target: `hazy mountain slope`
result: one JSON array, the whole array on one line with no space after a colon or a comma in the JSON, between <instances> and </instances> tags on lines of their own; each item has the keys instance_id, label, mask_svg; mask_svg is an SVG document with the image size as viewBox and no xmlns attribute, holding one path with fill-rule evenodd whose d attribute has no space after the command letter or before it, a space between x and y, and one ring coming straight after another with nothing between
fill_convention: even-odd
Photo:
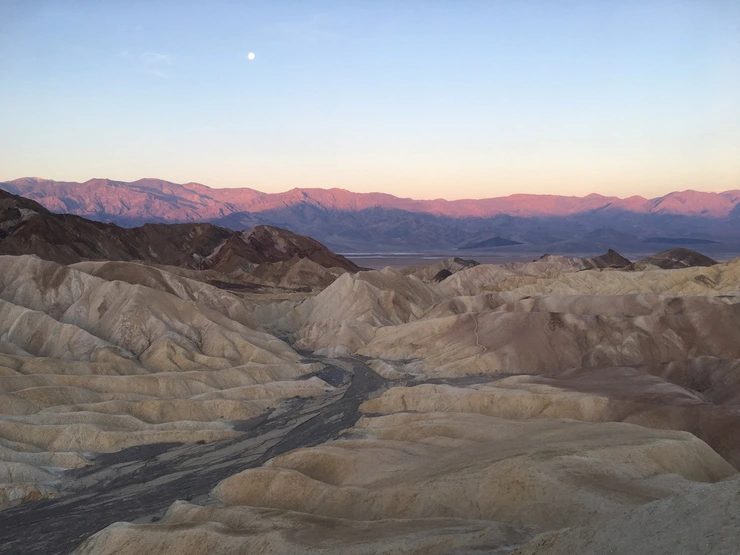
<instances>
[{"instance_id":1,"label":"hazy mountain slope","mask_svg":"<svg viewBox=\"0 0 740 555\"><path fill-rule=\"evenodd\" d=\"M129 183L104 179L93 179L83 183L58 182L35 178L22 178L1 184L5 190L51 205L50 209L90 215L102 213L130 218L162 218L167 220L208 219L234 212L262 212L296 204L306 203L330 210L357 211L368 208L378 207L456 217L487 217L500 214L528 217L535 216L563 216L598 210L624 210L629 212L695 215L722 217L729 215L740 200L740 192L709 193L687 190L652 199L636 196L624 199L593 194L583 197L548 195L517 194L504 197L469 200L416 200L383 193L355 193L341 189L293 189L282 193L266 194L247 188L215 189L192 183L181 185L157 179L143 179Z\"/></svg>"},{"instance_id":2,"label":"hazy mountain slope","mask_svg":"<svg viewBox=\"0 0 740 555\"><path fill-rule=\"evenodd\" d=\"M32 178L23 178L0 184L0 188L34 199L55 212L66 212L128 226L154 222L180 222L207 221L235 230L244 230L260 224L273 225L311 236L336 249L351 251L394 249L449 249L470 245L493 245L480 248L511 249L526 252L584 253L614 248L632 253L653 252L650 241L658 240L679 246L704 244L713 252L733 252L740 248L740 232L735 224L740 192L708 193L693 191L676 192L654 199L635 197L623 199L592 194L585 197L570 197L550 195L513 195L506 197L458 201L405 199L379 193L354 193L339 189L295 189L281 193L268 194L246 188L214 189L192 183L181 185L154 179L144 179L129 183L98 178L79 184Z\"/></svg>"},{"instance_id":3,"label":"hazy mountain slope","mask_svg":"<svg viewBox=\"0 0 740 555\"><path fill-rule=\"evenodd\" d=\"M82 261L68 266L33 256L0 256L0 508L0 551L92 554L181 552L187 555L265 551L276 553L490 553L579 551L613 545L623 554L636 552L630 533L662 552L694 554L693 534L707 534L702 546L722 547L737 534L737 523L724 519L710 497L732 504L719 488L734 487L740 465L740 259L711 265L697 252L671 249L652 258L671 270L645 260L642 271L615 251L579 259L547 254L531 262L488 266L454 258L425 267L352 272L332 266L343 260L310 239L267 227L237 233L201 223L165 227L172 257L198 255L210 265L208 270L138 261ZM61 219L27 200L5 196L4 244L36 218ZM82 220L101 236L140 232ZM211 228L229 235L209 252ZM257 286L266 282L295 289L288 295ZM691 521L666 519L672 507ZM232 271L251 257L250 272ZM201 227L202 237L178 234ZM138 248L122 240L110 248ZM576 214L568 225L582 226Z\"/></svg>"},{"instance_id":4,"label":"hazy mountain slope","mask_svg":"<svg viewBox=\"0 0 740 555\"><path fill-rule=\"evenodd\" d=\"M3 184L2 188L12 193L36 200L54 212L78 214L100 220L118 221L125 224L130 222L201 221L230 214L235 209L207 194L211 189L194 184L180 185L156 179L143 179L129 183L104 179L92 179L84 183L60 182L35 178L23 178ZM244 189L241 194L248 194Z\"/></svg>"},{"instance_id":5,"label":"hazy mountain slope","mask_svg":"<svg viewBox=\"0 0 740 555\"><path fill-rule=\"evenodd\" d=\"M99 260L139 260L189 268L211 268L227 273L241 267L248 268L266 262L288 261L295 257L308 258L322 266L354 271L358 269L354 263L334 253L313 239L284 230L262 226L240 233L206 223L192 224L149 224L136 228L122 228L116 225L91 221L78 216L53 214L26 199L0 191L0 230L0 253L13 255L34 254L42 258L62 263L73 263L88 259Z\"/></svg>"}]
</instances>

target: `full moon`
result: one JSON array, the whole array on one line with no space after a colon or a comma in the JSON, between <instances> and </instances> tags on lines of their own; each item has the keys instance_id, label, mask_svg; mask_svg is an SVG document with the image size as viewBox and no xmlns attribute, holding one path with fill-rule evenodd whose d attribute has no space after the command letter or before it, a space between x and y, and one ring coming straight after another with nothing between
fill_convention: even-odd
<instances>
[{"instance_id":1,"label":"full moon","mask_svg":"<svg viewBox=\"0 0 740 555\"><path fill-rule=\"evenodd\" d=\"M255 54L253 52L249 52L247 56L247 57L250 61L255 59Z\"/></svg>"}]
</instances>

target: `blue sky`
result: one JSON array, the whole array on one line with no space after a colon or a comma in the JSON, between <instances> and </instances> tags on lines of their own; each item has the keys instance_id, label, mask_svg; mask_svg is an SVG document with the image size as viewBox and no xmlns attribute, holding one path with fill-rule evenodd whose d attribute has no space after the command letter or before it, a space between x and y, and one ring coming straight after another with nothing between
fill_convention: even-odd
<instances>
[{"instance_id":1,"label":"blue sky","mask_svg":"<svg viewBox=\"0 0 740 555\"><path fill-rule=\"evenodd\" d=\"M256 2L94 1L0 1L0 180L33 175L61 180L162 178L178 182L196 181L216 187L246 186L270 192L299 187L341 187L355 191L380 191L419 198L480 198L521 192L567 194L659 195L675 189L722 190L740 187L740 2L736 0L656 1L605 0Z\"/></svg>"}]
</instances>

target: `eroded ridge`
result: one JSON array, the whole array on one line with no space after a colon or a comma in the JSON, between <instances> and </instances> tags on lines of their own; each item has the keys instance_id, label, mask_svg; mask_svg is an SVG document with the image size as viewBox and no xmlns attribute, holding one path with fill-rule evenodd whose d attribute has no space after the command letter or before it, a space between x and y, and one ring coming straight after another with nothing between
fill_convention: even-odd
<instances>
[{"instance_id":1,"label":"eroded ridge","mask_svg":"<svg viewBox=\"0 0 740 555\"><path fill-rule=\"evenodd\" d=\"M240 291L212 286L213 274L186 273L136 262L60 264L26 256L2 258L0 341L2 352L0 441L6 509L0 513L0 549L4 552L100 554L153 553L466 553L634 552L642 544L655 553L731 552L739 537L737 524L720 515L716 498L732 508L740 458L740 306L738 261L668 270L654 265L622 266L617 254L599 259L544 257L532 263L497 266L452 262L440 267L338 273L326 286L322 269L312 291Z\"/></svg>"}]
</instances>

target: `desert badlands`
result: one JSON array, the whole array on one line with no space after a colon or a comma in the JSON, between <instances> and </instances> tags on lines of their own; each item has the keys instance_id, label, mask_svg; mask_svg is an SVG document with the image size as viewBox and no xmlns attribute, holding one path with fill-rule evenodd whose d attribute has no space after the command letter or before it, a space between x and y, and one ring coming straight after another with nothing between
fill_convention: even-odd
<instances>
[{"instance_id":1,"label":"desert badlands","mask_svg":"<svg viewBox=\"0 0 740 555\"><path fill-rule=\"evenodd\" d=\"M543 257L530 263L483 265L455 258L426 267L365 271L310 239L267 226L239 234L207 224L159 225L128 229L50 213L32 201L2 193L0 213L0 553L103 555L168 554L377 554L507 553L732 554L740 550L740 258L720 263L680 248L640 261L629 261L614 252L592 258Z\"/></svg>"}]
</instances>

